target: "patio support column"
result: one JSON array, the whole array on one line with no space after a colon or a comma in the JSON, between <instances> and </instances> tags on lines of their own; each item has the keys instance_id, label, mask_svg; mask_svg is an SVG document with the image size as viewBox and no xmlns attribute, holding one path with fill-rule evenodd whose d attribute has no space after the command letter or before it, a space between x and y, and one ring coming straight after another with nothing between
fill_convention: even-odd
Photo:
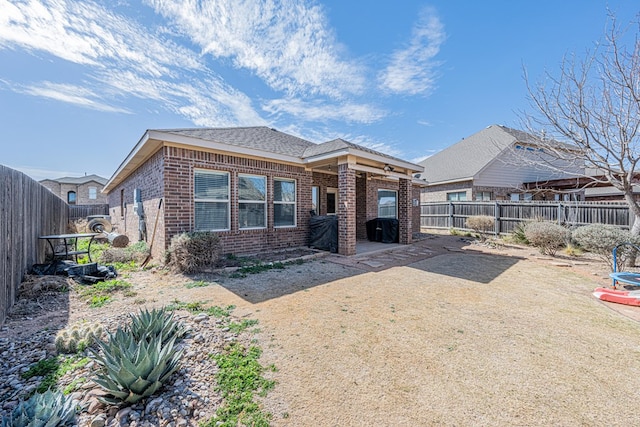
<instances>
[{"instance_id":1,"label":"patio support column","mask_svg":"<svg viewBox=\"0 0 640 427\"><path fill-rule=\"evenodd\" d=\"M407 245L412 243L412 198L411 200L412 192L412 183L410 179L399 178L398 205L399 233L399 243Z\"/></svg>"},{"instance_id":2,"label":"patio support column","mask_svg":"<svg viewBox=\"0 0 640 427\"><path fill-rule=\"evenodd\" d=\"M338 220L338 252L342 255L354 255L356 252L356 174L355 170L349 168L348 162L338 164L338 189L339 193Z\"/></svg>"}]
</instances>

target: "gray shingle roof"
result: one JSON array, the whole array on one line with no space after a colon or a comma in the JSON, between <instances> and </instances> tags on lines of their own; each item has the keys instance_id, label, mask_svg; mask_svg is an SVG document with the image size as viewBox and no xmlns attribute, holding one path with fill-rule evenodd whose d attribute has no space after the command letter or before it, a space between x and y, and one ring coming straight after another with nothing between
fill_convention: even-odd
<instances>
[{"instance_id":1,"label":"gray shingle roof","mask_svg":"<svg viewBox=\"0 0 640 427\"><path fill-rule=\"evenodd\" d=\"M263 127L212 128L172 129L159 129L156 131L167 133L186 136L214 142L260 150L272 153L301 157L306 149L317 144L276 130L271 128L262 126Z\"/></svg>"},{"instance_id":2,"label":"gray shingle roof","mask_svg":"<svg viewBox=\"0 0 640 427\"><path fill-rule=\"evenodd\" d=\"M377 151L342 139L337 139L319 144L315 144L305 150L303 157L306 158L341 150L342 149L347 149L352 148L364 152L384 157L390 159L401 161L403 160Z\"/></svg>"},{"instance_id":3,"label":"gray shingle roof","mask_svg":"<svg viewBox=\"0 0 640 427\"><path fill-rule=\"evenodd\" d=\"M93 181L97 182L102 185L106 184L108 180L107 179L94 174L90 174L92 175L87 175L79 177L65 177L54 179L48 179L42 180L39 182L46 181L53 181L62 184L81 185Z\"/></svg>"},{"instance_id":4,"label":"gray shingle roof","mask_svg":"<svg viewBox=\"0 0 640 427\"><path fill-rule=\"evenodd\" d=\"M538 139L528 133L498 125L492 125L454 144L419 163L425 169L420 178L424 179L431 183L456 180L471 179L486 166L495 159L498 154L514 143L519 142L535 143Z\"/></svg>"}]
</instances>

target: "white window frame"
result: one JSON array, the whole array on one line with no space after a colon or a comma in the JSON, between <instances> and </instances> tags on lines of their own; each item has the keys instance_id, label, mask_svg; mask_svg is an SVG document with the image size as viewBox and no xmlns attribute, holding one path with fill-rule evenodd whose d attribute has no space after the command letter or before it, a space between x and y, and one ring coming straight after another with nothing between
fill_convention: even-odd
<instances>
[{"instance_id":1,"label":"white window frame","mask_svg":"<svg viewBox=\"0 0 640 427\"><path fill-rule=\"evenodd\" d=\"M327 215L336 215L338 214L339 204L339 193L338 188L330 187L326 188L326 193L325 198L327 198L326 194L327 195L330 194L334 194L335 203L334 208L334 212L329 212L328 210L329 208L328 203L326 203Z\"/></svg>"},{"instance_id":2,"label":"white window frame","mask_svg":"<svg viewBox=\"0 0 640 427\"><path fill-rule=\"evenodd\" d=\"M398 191L389 189L378 189L377 206L377 211L378 218L392 218L397 219L398 217ZM381 216L380 213L380 192L385 192L394 193L395 197L395 210L394 215L393 217L387 216Z\"/></svg>"},{"instance_id":3,"label":"white window frame","mask_svg":"<svg viewBox=\"0 0 640 427\"><path fill-rule=\"evenodd\" d=\"M297 226L297 182L295 179L281 178L274 178L274 192L273 190L274 200L273 202L274 206L274 228L291 228ZM294 185L294 201L279 201L275 199L275 181L292 182ZM275 210L275 205L293 205L293 224L281 225L276 225Z\"/></svg>"},{"instance_id":4,"label":"white window frame","mask_svg":"<svg viewBox=\"0 0 640 427\"><path fill-rule=\"evenodd\" d=\"M446 194L447 200L448 201L467 201L466 194L467 196L467 192L465 191L460 191L456 192L449 192ZM457 195L455 199L452 199L449 197L453 195ZM463 194L464 194L464 200L460 199L460 195Z\"/></svg>"},{"instance_id":5,"label":"white window frame","mask_svg":"<svg viewBox=\"0 0 640 427\"><path fill-rule=\"evenodd\" d=\"M193 188L194 196L194 229L198 231L230 231L230 226L231 214L230 210L231 206L230 196L231 190L231 177L229 172L200 169L194 169L194 190ZM198 226L195 222L195 203L226 203L227 207L227 221L226 228L216 229L210 229L198 228ZM195 193L195 184L196 174L227 175L227 195L226 199L217 199L207 198L209 199L196 198Z\"/></svg>"},{"instance_id":6,"label":"white window frame","mask_svg":"<svg viewBox=\"0 0 640 427\"><path fill-rule=\"evenodd\" d=\"M238 196L238 228L242 230L252 230L263 229L267 228L267 180L266 176L261 175L247 174L238 174L237 192ZM263 200L240 200L240 182L241 178L259 178L263 180L264 186L264 196ZM264 212L263 225L261 226L243 226L240 223L240 206L243 204L262 204Z\"/></svg>"},{"instance_id":7,"label":"white window frame","mask_svg":"<svg viewBox=\"0 0 640 427\"><path fill-rule=\"evenodd\" d=\"M491 201L493 196L493 193L489 191L477 191L475 195L475 201ZM488 194L488 198L485 199L484 196Z\"/></svg>"},{"instance_id":8,"label":"white window frame","mask_svg":"<svg viewBox=\"0 0 640 427\"><path fill-rule=\"evenodd\" d=\"M320 191L320 187L318 186L312 186L311 189L311 196L312 208L311 210L315 212L316 215L320 215L320 210L319 212L320 207L319 205Z\"/></svg>"},{"instance_id":9,"label":"white window frame","mask_svg":"<svg viewBox=\"0 0 640 427\"><path fill-rule=\"evenodd\" d=\"M88 196L90 200L96 200L97 198L97 187L88 187Z\"/></svg>"}]
</instances>

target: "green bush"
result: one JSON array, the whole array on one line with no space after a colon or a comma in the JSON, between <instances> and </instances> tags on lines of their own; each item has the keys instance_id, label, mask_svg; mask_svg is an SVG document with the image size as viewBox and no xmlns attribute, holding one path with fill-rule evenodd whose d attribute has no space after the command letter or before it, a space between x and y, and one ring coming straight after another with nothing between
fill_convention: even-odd
<instances>
[{"instance_id":1,"label":"green bush","mask_svg":"<svg viewBox=\"0 0 640 427\"><path fill-rule=\"evenodd\" d=\"M478 215L476 216L471 216L466 219L466 227L471 229L475 232L478 233L483 241L486 239L486 235L494 230L495 222L495 218L491 216L483 215Z\"/></svg>"},{"instance_id":2,"label":"green bush","mask_svg":"<svg viewBox=\"0 0 640 427\"><path fill-rule=\"evenodd\" d=\"M530 244L538 248L541 254L550 255L554 256L559 248L563 247L570 240L570 231L564 227L556 223L550 222L540 222L536 221L526 225L525 230L525 235Z\"/></svg>"},{"instance_id":3,"label":"green bush","mask_svg":"<svg viewBox=\"0 0 640 427\"><path fill-rule=\"evenodd\" d=\"M511 239L514 243L518 243L528 245L531 243L527 240L525 230L526 230L527 222L520 222L515 226L510 235Z\"/></svg>"},{"instance_id":4,"label":"green bush","mask_svg":"<svg viewBox=\"0 0 640 427\"><path fill-rule=\"evenodd\" d=\"M640 239L631 235L629 232L613 225L597 224L591 224L575 229L572 234L572 239L585 250L595 254L605 262L613 269L613 259L612 252L615 246L628 242L635 244L640 243ZM625 246L618 249L617 254L618 265L616 266L617 270L621 270L626 261L633 255L632 247Z\"/></svg>"},{"instance_id":5,"label":"green bush","mask_svg":"<svg viewBox=\"0 0 640 427\"><path fill-rule=\"evenodd\" d=\"M219 239L213 232L191 232L174 236L171 240L170 246L166 255L166 263L169 268L184 273L191 273L200 272L209 268L215 267L219 257L220 250Z\"/></svg>"}]
</instances>

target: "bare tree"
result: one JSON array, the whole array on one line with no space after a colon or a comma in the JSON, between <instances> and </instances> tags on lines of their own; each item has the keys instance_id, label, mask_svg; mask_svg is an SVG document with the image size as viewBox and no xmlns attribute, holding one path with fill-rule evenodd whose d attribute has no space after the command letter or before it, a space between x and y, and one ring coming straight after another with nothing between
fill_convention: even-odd
<instances>
[{"instance_id":1,"label":"bare tree","mask_svg":"<svg viewBox=\"0 0 640 427\"><path fill-rule=\"evenodd\" d=\"M546 72L542 81L532 85L525 71L525 78L531 103L536 113L524 115L528 131L537 135L547 159L552 158L557 161L544 160L545 166L554 168L558 160L568 161L577 160L585 162L584 177L589 179L589 185L610 185L621 191L635 217L635 221L631 231L632 235L640 235L640 204L633 196L633 185L640 183L640 174L637 170L640 159L640 41L638 36L640 29L640 15L626 27L619 26L614 16L609 14L609 27L600 43L580 60L574 55L564 57L557 75ZM573 146L567 150L567 145L556 141L563 141Z\"/></svg>"}]
</instances>

